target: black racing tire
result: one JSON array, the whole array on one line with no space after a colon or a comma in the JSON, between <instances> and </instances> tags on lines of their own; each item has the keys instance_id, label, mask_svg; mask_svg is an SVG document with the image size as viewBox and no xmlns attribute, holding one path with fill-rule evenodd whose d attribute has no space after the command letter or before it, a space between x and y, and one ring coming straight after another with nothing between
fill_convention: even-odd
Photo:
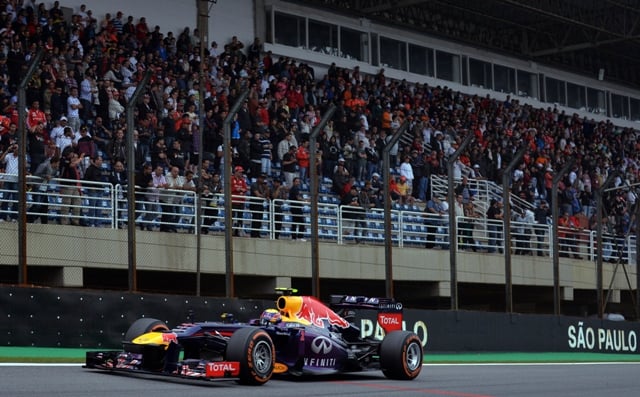
<instances>
[{"instance_id":1,"label":"black racing tire","mask_svg":"<svg viewBox=\"0 0 640 397\"><path fill-rule=\"evenodd\" d=\"M275 362L275 348L272 340L268 333L261 328L253 327L239 328L230 338L226 350L226 361L236 361L240 363L240 371L238 383L246 385L262 385L268 381L272 376Z\"/></svg>"},{"instance_id":2,"label":"black racing tire","mask_svg":"<svg viewBox=\"0 0 640 397\"><path fill-rule=\"evenodd\" d=\"M421 341L415 333L407 331L393 331L385 336L380 346L380 363L382 371L387 378L399 380L411 380L416 378L420 373L422 368L423 352Z\"/></svg>"},{"instance_id":3,"label":"black racing tire","mask_svg":"<svg viewBox=\"0 0 640 397\"><path fill-rule=\"evenodd\" d=\"M125 334L124 338L124 342L130 342L139 336L149 332L160 331L165 331L169 329L165 322L157 319L151 318L141 318L133 322Z\"/></svg>"}]
</instances>

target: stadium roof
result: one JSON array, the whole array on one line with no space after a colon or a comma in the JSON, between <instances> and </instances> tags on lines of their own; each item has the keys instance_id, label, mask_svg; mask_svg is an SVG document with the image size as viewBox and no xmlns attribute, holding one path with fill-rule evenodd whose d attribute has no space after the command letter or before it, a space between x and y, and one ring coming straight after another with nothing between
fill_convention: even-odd
<instances>
[{"instance_id":1,"label":"stadium roof","mask_svg":"<svg viewBox=\"0 0 640 397\"><path fill-rule=\"evenodd\" d=\"M604 79L635 88L640 88L640 2L635 0L303 0L297 2L371 20L414 30L544 64L596 78L601 68L605 70Z\"/></svg>"}]
</instances>

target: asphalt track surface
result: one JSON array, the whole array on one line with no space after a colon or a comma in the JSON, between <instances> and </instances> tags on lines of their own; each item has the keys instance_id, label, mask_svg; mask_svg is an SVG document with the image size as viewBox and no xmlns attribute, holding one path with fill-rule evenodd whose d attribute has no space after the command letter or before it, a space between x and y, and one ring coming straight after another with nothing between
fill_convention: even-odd
<instances>
[{"instance_id":1,"label":"asphalt track surface","mask_svg":"<svg viewBox=\"0 0 640 397\"><path fill-rule=\"evenodd\" d=\"M496 397L518 396L573 397L609 396L624 397L637 397L640 393L640 382L638 378L640 363L521 364L437 364L425 365L420 376L413 381L388 381L379 371L355 375L325 378L311 378L297 381L273 379L263 386L257 387L241 386L232 381L216 382L167 380L162 378L135 377L113 374L101 371L83 369L79 364L6 364L0 365L0 396L23 397L39 396L62 397L109 396L132 397L157 396L206 397L215 396L244 397L251 395L292 397L335 396L366 396L370 397L399 396Z\"/></svg>"}]
</instances>

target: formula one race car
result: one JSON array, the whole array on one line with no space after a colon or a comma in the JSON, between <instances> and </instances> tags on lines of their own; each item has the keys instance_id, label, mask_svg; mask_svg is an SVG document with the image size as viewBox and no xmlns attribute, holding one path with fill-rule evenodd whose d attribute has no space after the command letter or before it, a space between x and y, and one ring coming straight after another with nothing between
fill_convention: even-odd
<instances>
[{"instance_id":1,"label":"formula one race car","mask_svg":"<svg viewBox=\"0 0 640 397\"><path fill-rule=\"evenodd\" d=\"M143 373L212 380L221 379L236 379L240 384L263 385L275 374L296 376L380 370L391 379L410 380L418 376L422 367L423 349L419 337L414 333L402 330L402 304L391 299L356 296L331 296L331 308L310 296L292 296L294 290L286 289L276 302L276 308L264 310L260 318L246 323L228 321L185 323L171 330L162 321L146 318L135 321L126 333L122 351L86 352L86 368ZM376 310L378 323L386 334L382 341L370 338L362 338L358 327L349 321L359 309Z\"/></svg>"}]
</instances>

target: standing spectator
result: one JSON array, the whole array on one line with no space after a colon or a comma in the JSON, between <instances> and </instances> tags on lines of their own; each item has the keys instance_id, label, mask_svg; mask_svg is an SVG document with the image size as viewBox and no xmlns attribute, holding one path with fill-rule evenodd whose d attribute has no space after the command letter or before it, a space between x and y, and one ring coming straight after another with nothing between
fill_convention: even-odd
<instances>
[{"instance_id":1,"label":"standing spectator","mask_svg":"<svg viewBox=\"0 0 640 397\"><path fill-rule=\"evenodd\" d=\"M61 162L61 178L65 180L60 182L61 188L62 204L60 218L60 223L66 225L70 223L73 225L79 225L80 212L81 208L81 179L80 165L84 159L84 154L79 155L72 150L67 150L63 155L63 159Z\"/></svg>"},{"instance_id":2,"label":"standing spectator","mask_svg":"<svg viewBox=\"0 0 640 397\"><path fill-rule=\"evenodd\" d=\"M261 135L260 142L262 146L261 165L261 172L271 176L271 164L273 156L272 152L273 146L270 138L270 134L267 128Z\"/></svg>"},{"instance_id":3,"label":"standing spectator","mask_svg":"<svg viewBox=\"0 0 640 397\"><path fill-rule=\"evenodd\" d=\"M223 187L220 178L220 174L215 170L209 182L201 184L203 201L204 205L203 210L203 225L201 228L201 234L208 234L210 226L214 223L218 214L218 202L219 196L223 191Z\"/></svg>"},{"instance_id":4,"label":"standing spectator","mask_svg":"<svg viewBox=\"0 0 640 397\"><path fill-rule=\"evenodd\" d=\"M413 169L411 162L411 156L405 156L403 162L400 166L400 176L406 178L406 182L408 186L408 190L407 197L411 195L413 190L413 182L414 178Z\"/></svg>"},{"instance_id":5,"label":"standing spectator","mask_svg":"<svg viewBox=\"0 0 640 397\"><path fill-rule=\"evenodd\" d=\"M361 206L359 195L356 185L351 185L348 192L341 198L341 205L342 217L345 221L343 227L346 236L351 236L356 239L356 243L360 241L357 237L362 235L362 219L364 219L364 212Z\"/></svg>"},{"instance_id":6,"label":"standing spectator","mask_svg":"<svg viewBox=\"0 0 640 397\"><path fill-rule=\"evenodd\" d=\"M85 226L96 227L101 223L100 214L101 210L99 204L101 196L102 197L104 189L102 185L91 183L84 186L86 193L90 197L89 202L87 218L85 222ZM84 176L84 181L91 182L101 183L108 182L109 177L108 171L102 167L103 163L103 158L100 156L96 156L91 159L91 165L86 170Z\"/></svg>"},{"instance_id":7,"label":"standing spectator","mask_svg":"<svg viewBox=\"0 0 640 397\"><path fill-rule=\"evenodd\" d=\"M309 141L304 140L301 145L297 150L296 155L298 167L299 174L300 176L301 182L306 183L308 180L310 161L309 145Z\"/></svg>"},{"instance_id":8,"label":"standing spectator","mask_svg":"<svg viewBox=\"0 0 640 397\"><path fill-rule=\"evenodd\" d=\"M243 223L242 219L244 210L245 200L245 195L248 190L245 178L243 174L244 170L243 166L236 166L234 169L234 173L231 177L230 183L231 187L232 200L234 236L239 236Z\"/></svg>"},{"instance_id":9,"label":"standing spectator","mask_svg":"<svg viewBox=\"0 0 640 397\"><path fill-rule=\"evenodd\" d=\"M263 173L258 176L258 177L255 183L251 184L251 199L249 208L251 212L252 221L251 228L251 237L258 238L260 235L261 226L265 208L264 204L268 203L268 199L271 195L267 180L267 175Z\"/></svg>"},{"instance_id":10,"label":"standing spectator","mask_svg":"<svg viewBox=\"0 0 640 397\"><path fill-rule=\"evenodd\" d=\"M455 195L454 207L455 215L457 230L457 242L457 246L460 250L464 250L466 247L465 242L465 238L468 234L468 230L464 230L469 227L464 218L465 214L463 198L462 195Z\"/></svg>"},{"instance_id":11,"label":"standing spectator","mask_svg":"<svg viewBox=\"0 0 640 397\"><path fill-rule=\"evenodd\" d=\"M32 102L32 103L27 113L26 126L28 130L33 130L39 125L46 125L47 122L45 113L40 109L40 101L36 100Z\"/></svg>"},{"instance_id":12,"label":"standing spectator","mask_svg":"<svg viewBox=\"0 0 640 397\"><path fill-rule=\"evenodd\" d=\"M289 192L289 200L291 200L290 206L290 210L292 214L292 240L300 239L300 241L306 241L304 235L306 230L305 223L305 219L303 215L303 201L305 201L303 194L301 192L301 180L299 177L295 177Z\"/></svg>"},{"instance_id":13,"label":"standing spectator","mask_svg":"<svg viewBox=\"0 0 640 397\"><path fill-rule=\"evenodd\" d=\"M559 255L562 257L570 257L570 253L573 252L573 257L576 259L581 259L578 250L578 244L579 222L568 210L565 210L562 217L558 221L558 234L560 246L559 251Z\"/></svg>"},{"instance_id":14,"label":"standing spectator","mask_svg":"<svg viewBox=\"0 0 640 397\"><path fill-rule=\"evenodd\" d=\"M532 227L535 223L535 217L534 212L526 208L521 209L520 213L516 215L515 221L519 223L518 227L520 228L519 233L520 234L519 238L516 242L516 255L533 255L531 249L531 245Z\"/></svg>"},{"instance_id":15,"label":"standing spectator","mask_svg":"<svg viewBox=\"0 0 640 397\"><path fill-rule=\"evenodd\" d=\"M79 97L82 108L81 107L80 117L86 122L87 122L93 119L93 99L98 93L98 89L94 77L93 72L89 71L84 75L84 79L80 82L80 90Z\"/></svg>"},{"instance_id":16,"label":"standing spectator","mask_svg":"<svg viewBox=\"0 0 640 397\"><path fill-rule=\"evenodd\" d=\"M0 217L0 221L7 220L11 220L15 222L17 219L17 192L18 184L19 162L19 147L17 143L11 143L6 150L0 157L0 163L5 163L5 173L3 189L5 190L6 194L2 202L2 217Z\"/></svg>"},{"instance_id":17,"label":"standing spectator","mask_svg":"<svg viewBox=\"0 0 640 397\"><path fill-rule=\"evenodd\" d=\"M297 163L296 153L297 149L295 145L291 145L287 153L283 156L282 161L282 169L287 187L292 187L294 179L298 176L296 171Z\"/></svg>"},{"instance_id":18,"label":"standing spectator","mask_svg":"<svg viewBox=\"0 0 640 397\"><path fill-rule=\"evenodd\" d=\"M82 123L80 116L80 110L84 108L78 96L78 88L76 87L71 88L69 97L67 99L67 117L69 125L72 129L74 133L78 132Z\"/></svg>"},{"instance_id":19,"label":"standing spectator","mask_svg":"<svg viewBox=\"0 0 640 397\"><path fill-rule=\"evenodd\" d=\"M28 216L28 222L33 223L39 219L41 224L48 224L49 198L48 190L50 180L57 176L60 163L60 157L52 157L54 158L47 159L39 165L34 174L35 177L40 178L40 182L38 183L35 195L35 204L30 211L31 215Z\"/></svg>"},{"instance_id":20,"label":"standing spectator","mask_svg":"<svg viewBox=\"0 0 640 397\"><path fill-rule=\"evenodd\" d=\"M28 152L30 159L30 170L33 174L42 162L47 159L46 152L45 137L44 124L38 124L27 131L28 145Z\"/></svg>"},{"instance_id":21,"label":"standing spectator","mask_svg":"<svg viewBox=\"0 0 640 397\"><path fill-rule=\"evenodd\" d=\"M502 242L503 217L502 202L496 199L491 199L489 208L487 211L486 216L488 220L487 228L488 230L489 242L488 253L495 253L498 246L500 253L503 253Z\"/></svg>"},{"instance_id":22,"label":"standing spectator","mask_svg":"<svg viewBox=\"0 0 640 397\"><path fill-rule=\"evenodd\" d=\"M137 212L136 217L137 218L142 214L141 230L147 229L147 230L151 231L151 221L157 209L158 198L156 182L160 183L160 179L156 180L156 176L153 172L153 168L151 164L145 163L141 171L135 175L136 195L136 208ZM163 179L165 177L161 174Z\"/></svg>"},{"instance_id":23,"label":"standing spectator","mask_svg":"<svg viewBox=\"0 0 640 397\"><path fill-rule=\"evenodd\" d=\"M537 225L534 228L536 236L537 242L536 252L537 250L537 256L545 256L544 252L548 249L548 245L545 241L545 237L547 229L548 224L548 220L552 214L546 200L541 200L538 206L534 211L534 217Z\"/></svg>"},{"instance_id":24,"label":"standing spectator","mask_svg":"<svg viewBox=\"0 0 640 397\"><path fill-rule=\"evenodd\" d=\"M250 177L255 178L260 175L262 166L262 160L263 148L261 140L261 133L257 132L253 134L250 145Z\"/></svg>"},{"instance_id":25,"label":"standing spectator","mask_svg":"<svg viewBox=\"0 0 640 397\"><path fill-rule=\"evenodd\" d=\"M122 161L117 161L113 164L113 168L109 176L109 181L114 187L120 185L124 189L127 184L127 178L128 176Z\"/></svg>"},{"instance_id":26,"label":"standing spectator","mask_svg":"<svg viewBox=\"0 0 640 397\"><path fill-rule=\"evenodd\" d=\"M126 148L126 142L124 138L124 129L118 128L115 133L115 135L110 143L108 144L107 149L108 156L110 157L111 161L121 161L126 164L127 153Z\"/></svg>"},{"instance_id":27,"label":"standing spectator","mask_svg":"<svg viewBox=\"0 0 640 397\"><path fill-rule=\"evenodd\" d=\"M289 192L286 186L285 187L280 178L275 178L273 181L272 197L273 203L274 225L275 233L274 235L275 239L279 239L282 226L283 215L282 212L282 205L286 199L287 200L289 196Z\"/></svg>"},{"instance_id":28,"label":"standing spectator","mask_svg":"<svg viewBox=\"0 0 640 397\"><path fill-rule=\"evenodd\" d=\"M435 244L436 236L438 232L438 228L442 226L447 213L439 197L434 195L431 200L428 200L424 210L425 215L424 222L427 227L427 234L425 248L434 248Z\"/></svg>"},{"instance_id":29,"label":"standing spectator","mask_svg":"<svg viewBox=\"0 0 640 397\"><path fill-rule=\"evenodd\" d=\"M367 163L368 159L367 152L368 150L363 140L359 140L358 144L355 156L356 156L356 164L357 164L355 176L358 181L365 181L367 174Z\"/></svg>"},{"instance_id":30,"label":"standing spectator","mask_svg":"<svg viewBox=\"0 0 640 397\"><path fill-rule=\"evenodd\" d=\"M94 142L93 138L88 132L88 127L84 124L80 129L80 137L77 141L77 149L79 153L84 153L86 158L90 158L94 159L97 153L97 148Z\"/></svg>"},{"instance_id":31,"label":"standing spectator","mask_svg":"<svg viewBox=\"0 0 640 397\"><path fill-rule=\"evenodd\" d=\"M162 222L161 231L176 232L176 228L178 208L181 204L183 187L186 179L180 174L180 168L177 166L172 166L168 175L165 176L167 185L166 187L167 191L163 192L161 196L161 201L166 205L163 205Z\"/></svg>"},{"instance_id":32,"label":"standing spectator","mask_svg":"<svg viewBox=\"0 0 640 397\"><path fill-rule=\"evenodd\" d=\"M461 224L462 232L462 242L465 249L471 248L475 253L477 250L476 243L473 237L473 231L476 219L480 217L475 208L472 199L470 201L464 204L464 214L465 218L463 223Z\"/></svg>"},{"instance_id":33,"label":"standing spectator","mask_svg":"<svg viewBox=\"0 0 640 397\"><path fill-rule=\"evenodd\" d=\"M108 152L107 148L109 144L113 138L112 132L103 124L103 117L97 116L91 129L91 135L93 138L94 142L101 151Z\"/></svg>"}]
</instances>

